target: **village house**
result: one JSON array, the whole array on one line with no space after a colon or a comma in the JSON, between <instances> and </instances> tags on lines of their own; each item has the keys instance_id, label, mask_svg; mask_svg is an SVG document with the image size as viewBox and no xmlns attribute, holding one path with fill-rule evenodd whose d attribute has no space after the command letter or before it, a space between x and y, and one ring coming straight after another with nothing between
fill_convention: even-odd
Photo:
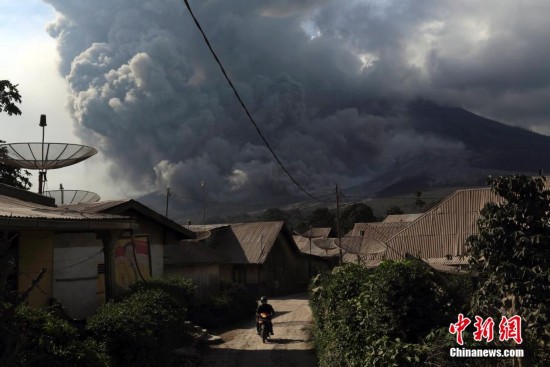
<instances>
[{"instance_id":1,"label":"village house","mask_svg":"<svg viewBox=\"0 0 550 367\"><path fill-rule=\"evenodd\" d=\"M25 291L44 268L40 281L30 293L28 299L29 306L46 307L53 301L59 302L69 317L75 319L83 319L94 313L107 299L119 297L128 291L128 286L136 281L162 275L164 268L164 245L175 244L182 240L194 238L194 233L134 200L114 201L56 206L53 198L18 189L5 185L0 185L0 231L5 241L9 240L15 249L14 262L18 276L12 283L21 292Z\"/></svg>"},{"instance_id":2,"label":"village house","mask_svg":"<svg viewBox=\"0 0 550 367\"><path fill-rule=\"evenodd\" d=\"M165 259L164 274L168 276L179 276L190 279L197 287L197 291L198 295L204 297L209 295L218 294L220 289L220 268L231 262L230 259L206 244L197 240L182 240L178 244L165 246Z\"/></svg>"},{"instance_id":3,"label":"village house","mask_svg":"<svg viewBox=\"0 0 550 367\"><path fill-rule=\"evenodd\" d=\"M361 248L361 263L368 266L376 266L384 259L400 259L412 256L420 258L435 268L444 271L458 271L467 264L465 243L469 236L478 233L477 222L480 217L480 211L488 202L502 202L502 198L493 193L489 188L459 189L429 210L409 222L401 222L391 219L389 223L402 223L402 228L382 228L373 223L357 224L351 234L353 236L370 233L368 227L377 227L373 235L378 245L372 242L366 247ZM353 256L348 255L348 260L353 261Z\"/></svg>"},{"instance_id":4,"label":"village house","mask_svg":"<svg viewBox=\"0 0 550 367\"><path fill-rule=\"evenodd\" d=\"M220 282L239 283L244 285L253 292L257 294L278 295L305 290L310 279L309 266L310 262L313 274L330 269L330 263L316 256L310 256L301 252L294 241L290 231L284 222L279 221L197 226L190 226L193 230L200 232L209 231L210 235L202 241L228 258L230 262L220 264Z\"/></svg>"},{"instance_id":5,"label":"village house","mask_svg":"<svg viewBox=\"0 0 550 367\"><path fill-rule=\"evenodd\" d=\"M138 229L135 231L134 236L140 235L146 236L150 247L151 275L156 277L161 276L164 272L164 249L166 245L175 244L182 240L195 238L195 234L188 229L169 219L137 201L131 199L129 200L114 200L91 203L65 205L60 207L85 214L94 214L98 213L122 215L132 218Z\"/></svg>"},{"instance_id":6,"label":"village house","mask_svg":"<svg viewBox=\"0 0 550 367\"><path fill-rule=\"evenodd\" d=\"M407 220L399 220L394 215L389 221L365 223L356 223L351 231L346 234L341 240L341 247L344 252L343 258L343 262L361 263L370 264L371 259L384 252L387 248L385 242L397 233L412 223L410 216Z\"/></svg>"},{"instance_id":7,"label":"village house","mask_svg":"<svg viewBox=\"0 0 550 367\"><path fill-rule=\"evenodd\" d=\"M104 302L110 291L109 285L114 269L110 251L120 236L135 229L135 224L131 218L123 216L106 214L85 214L54 206L54 199L6 185L0 184L0 237L2 241L2 249L14 268L1 269L18 275L9 279L10 285L20 293L27 292L34 280L38 281L28 295L27 303L31 306L41 308L49 306L54 299L62 303L71 318L83 318L95 312L98 306Z\"/></svg>"},{"instance_id":8,"label":"village house","mask_svg":"<svg viewBox=\"0 0 550 367\"><path fill-rule=\"evenodd\" d=\"M469 236L478 233L477 223L481 216L480 211L488 202L500 202L504 200L494 193L489 188L459 189L421 216L409 226L386 241L387 249L383 254L387 258L401 258L409 254L423 259L434 267L444 270L459 268L467 264L465 243Z\"/></svg>"}]
</instances>

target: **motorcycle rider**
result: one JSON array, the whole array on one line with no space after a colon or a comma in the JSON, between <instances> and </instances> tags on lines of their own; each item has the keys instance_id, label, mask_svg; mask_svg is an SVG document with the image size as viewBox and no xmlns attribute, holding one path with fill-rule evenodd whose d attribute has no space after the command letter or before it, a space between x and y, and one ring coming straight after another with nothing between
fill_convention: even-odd
<instances>
[{"instance_id":1,"label":"motorcycle rider","mask_svg":"<svg viewBox=\"0 0 550 367\"><path fill-rule=\"evenodd\" d=\"M268 301L266 296L262 296L260 300L260 304L257 309L256 316L257 314L257 320L256 325L258 334L260 334L260 326L259 321L260 315L261 313L265 313L269 315L270 319L275 316L275 312L272 306L268 303L266 302ZM269 322L270 328L270 335L274 335L273 330L273 326L272 322Z\"/></svg>"}]
</instances>

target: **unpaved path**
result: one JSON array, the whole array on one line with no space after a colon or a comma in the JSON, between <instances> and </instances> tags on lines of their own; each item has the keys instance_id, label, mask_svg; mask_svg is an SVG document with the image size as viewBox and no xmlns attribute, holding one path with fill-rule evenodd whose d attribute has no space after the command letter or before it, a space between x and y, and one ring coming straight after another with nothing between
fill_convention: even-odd
<instances>
[{"instance_id":1,"label":"unpaved path","mask_svg":"<svg viewBox=\"0 0 550 367\"><path fill-rule=\"evenodd\" d=\"M286 297L270 299L269 303L274 307L276 314L273 319L274 335L265 345L256 332L254 319L237 328L220 335L225 342L211 347L205 354L201 366L218 367L305 367L313 367L317 366L313 347L309 340L309 333L312 323L312 316L306 295L295 295Z\"/></svg>"}]
</instances>

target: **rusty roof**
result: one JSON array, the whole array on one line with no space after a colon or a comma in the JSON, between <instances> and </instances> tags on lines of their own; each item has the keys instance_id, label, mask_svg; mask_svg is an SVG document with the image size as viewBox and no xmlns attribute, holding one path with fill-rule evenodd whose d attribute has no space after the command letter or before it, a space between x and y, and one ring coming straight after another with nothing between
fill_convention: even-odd
<instances>
[{"instance_id":1,"label":"rusty roof","mask_svg":"<svg viewBox=\"0 0 550 367\"><path fill-rule=\"evenodd\" d=\"M192 231L169 219L143 204L133 199L129 199L127 200L114 200L102 201L91 203L83 203L62 205L58 208L66 208L73 211L86 214L109 213L120 215L126 214L129 210L133 210L164 226L169 228L183 235L187 238L194 238L195 236Z\"/></svg>"},{"instance_id":2,"label":"rusty roof","mask_svg":"<svg viewBox=\"0 0 550 367\"><path fill-rule=\"evenodd\" d=\"M372 222L368 223L356 223L353 229L344 237L360 237L369 238L378 241L385 241L389 239L404 228L408 226L412 222Z\"/></svg>"},{"instance_id":3,"label":"rusty roof","mask_svg":"<svg viewBox=\"0 0 550 367\"><path fill-rule=\"evenodd\" d=\"M60 207L54 207L26 201L16 198L4 195L0 195L0 222L3 227L10 228L23 227L60 228L69 227L74 228L78 227L95 228L131 228L133 225L129 218L124 216L108 214L90 213L83 213Z\"/></svg>"},{"instance_id":4,"label":"rusty roof","mask_svg":"<svg viewBox=\"0 0 550 367\"><path fill-rule=\"evenodd\" d=\"M264 262L276 241L280 235L287 235L291 246L295 246L290 232L283 221L277 221L275 222L260 222L231 224L227 226L218 226L218 231L213 231L212 235L208 238L208 242L211 246L231 259L231 263L242 264L260 264Z\"/></svg>"},{"instance_id":5,"label":"rusty roof","mask_svg":"<svg viewBox=\"0 0 550 367\"><path fill-rule=\"evenodd\" d=\"M83 213L100 213L104 211L117 206L128 201L129 200L109 200L105 201L100 201L92 203L84 203L70 204L60 205L60 207L66 207L72 210L77 211Z\"/></svg>"},{"instance_id":6,"label":"rusty roof","mask_svg":"<svg viewBox=\"0 0 550 367\"><path fill-rule=\"evenodd\" d=\"M383 221L384 223L397 222L412 222L421 216L424 213L414 213L412 214L402 214L388 215Z\"/></svg>"},{"instance_id":7,"label":"rusty roof","mask_svg":"<svg viewBox=\"0 0 550 367\"><path fill-rule=\"evenodd\" d=\"M444 258L448 256L459 256L465 254L465 241L470 235L478 233L477 222L481 215L480 210L489 202L501 202L505 200L495 194L488 188L458 190L431 209L425 213L410 225L386 241L388 248L383 255L389 258L402 258L406 252L424 258Z\"/></svg>"}]
</instances>

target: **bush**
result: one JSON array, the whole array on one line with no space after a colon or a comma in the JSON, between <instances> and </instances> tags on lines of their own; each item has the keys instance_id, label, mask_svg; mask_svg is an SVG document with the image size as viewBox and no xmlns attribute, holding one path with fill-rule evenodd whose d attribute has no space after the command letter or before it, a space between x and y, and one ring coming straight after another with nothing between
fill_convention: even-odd
<instances>
[{"instance_id":1,"label":"bush","mask_svg":"<svg viewBox=\"0 0 550 367\"><path fill-rule=\"evenodd\" d=\"M186 309L167 293L158 289L139 290L126 299L118 303L111 302L103 306L97 313L89 319L86 329L96 340L105 341L114 366L163 366L168 364L169 352L191 342L190 336L184 333L185 325Z\"/></svg>"},{"instance_id":2,"label":"bush","mask_svg":"<svg viewBox=\"0 0 550 367\"><path fill-rule=\"evenodd\" d=\"M109 361L103 345L89 339L81 341L76 328L72 326L66 321L55 316L52 312L38 310L22 306L17 309L12 327L19 330L16 343L19 350L16 357L19 365L37 367L70 367L75 366L90 367L109 366Z\"/></svg>"},{"instance_id":3,"label":"bush","mask_svg":"<svg viewBox=\"0 0 550 367\"><path fill-rule=\"evenodd\" d=\"M358 322L368 328L370 333L380 336L386 335L393 339L399 338L407 342L418 342L434 328L443 325L452 317L449 313L450 300L448 295L438 282L433 271L425 265L417 261L387 261L381 263L371 275L365 289L358 298L356 302Z\"/></svg>"},{"instance_id":4,"label":"bush","mask_svg":"<svg viewBox=\"0 0 550 367\"><path fill-rule=\"evenodd\" d=\"M369 269L356 265L350 264L334 269L332 273L318 276L313 281L310 287L310 301L315 321L314 339L317 347L320 366L333 366L337 365L354 366L376 365L414 366L423 364L435 349L439 354L442 346L430 344L430 340L424 340L432 330L449 325L456 307L447 286L456 291L456 286L439 277L429 268L417 261L407 260L403 261L385 261L375 269Z\"/></svg>"},{"instance_id":5,"label":"bush","mask_svg":"<svg viewBox=\"0 0 550 367\"><path fill-rule=\"evenodd\" d=\"M179 305L188 309L195 303L196 297L196 286L194 286L191 280L186 278L175 276L166 276L168 277L153 278L146 281L139 281L131 285L130 288L133 293L154 289L162 291L174 298Z\"/></svg>"}]
</instances>

